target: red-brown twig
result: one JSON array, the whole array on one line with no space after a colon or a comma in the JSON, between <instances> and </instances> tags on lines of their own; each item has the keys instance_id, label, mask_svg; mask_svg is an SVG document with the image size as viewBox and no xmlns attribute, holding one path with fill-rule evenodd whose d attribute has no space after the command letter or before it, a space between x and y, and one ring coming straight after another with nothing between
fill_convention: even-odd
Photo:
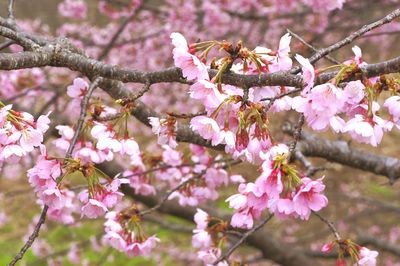
<instances>
[{"instance_id":1,"label":"red-brown twig","mask_svg":"<svg viewBox=\"0 0 400 266\"><path fill-rule=\"evenodd\" d=\"M231 247L230 247L228 251L219 257L213 264L213 265L217 265L220 262L229 258L229 257L245 240L252 234L261 228L269 221L270 221L273 216L273 214L269 214L271 215L266 216L261 222L251 229L244 233L240 239Z\"/></svg>"},{"instance_id":2,"label":"red-brown twig","mask_svg":"<svg viewBox=\"0 0 400 266\"><path fill-rule=\"evenodd\" d=\"M335 236L336 240L340 241L341 239L341 238L336 228L333 223L318 213L313 211L312 211L314 215L315 215L322 221L327 225L333 234Z\"/></svg>"}]
</instances>

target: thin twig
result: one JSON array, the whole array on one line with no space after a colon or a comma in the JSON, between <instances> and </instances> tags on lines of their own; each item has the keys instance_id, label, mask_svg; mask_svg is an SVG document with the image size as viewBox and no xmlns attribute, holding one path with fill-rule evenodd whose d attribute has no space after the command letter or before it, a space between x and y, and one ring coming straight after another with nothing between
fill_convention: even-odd
<instances>
[{"instance_id":1,"label":"thin twig","mask_svg":"<svg viewBox=\"0 0 400 266\"><path fill-rule=\"evenodd\" d=\"M270 101L274 102L276 100L295 93L303 91L302 90L302 88L296 88L296 89L286 92L285 92L273 97L269 97L260 99L260 101Z\"/></svg>"},{"instance_id":2,"label":"thin twig","mask_svg":"<svg viewBox=\"0 0 400 266\"><path fill-rule=\"evenodd\" d=\"M203 112L191 113L193 114L178 113L168 112L167 114L170 116L177 118L186 119L190 119L197 116L205 115L208 113L205 111L201 111Z\"/></svg>"},{"instance_id":3,"label":"thin twig","mask_svg":"<svg viewBox=\"0 0 400 266\"><path fill-rule=\"evenodd\" d=\"M296 148L298 142L301 136L301 134L302 128L304 124L305 118L304 114L302 113L300 116L293 133L293 137L294 139L289 148L289 156L288 160L290 161L290 159L292 156Z\"/></svg>"},{"instance_id":4,"label":"thin twig","mask_svg":"<svg viewBox=\"0 0 400 266\"><path fill-rule=\"evenodd\" d=\"M93 91L101 80L101 78L96 78L90 86L88 92L82 100L81 105L81 111L76 130L70 144L65 157L67 159L71 157L73 150L81 131L83 127L83 123L85 119L87 108L87 106ZM34 229L28 240L23 246L19 252L7 266L13 266L20 260L21 260L26 252L31 246L37 237L38 237L41 226L45 223L48 207L47 205L44 205L43 209L40 216L39 220ZM57 182L59 182L62 175L57 178Z\"/></svg>"},{"instance_id":5,"label":"thin twig","mask_svg":"<svg viewBox=\"0 0 400 266\"><path fill-rule=\"evenodd\" d=\"M48 108L52 105L55 104L57 104L57 100L60 96L61 95L61 91L56 91L54 95L43 105L39 111L35 116L35 120L43 114L46 110Z\"/></svg>"},{"instance_id":6,"label":"thin twig","mask_svg":"<svg viewBox=\"0 0 400 266\"><path fill-rule=\"evenodd\" d=\"M297 150L294 153L294 155L295 159L299 161L303 164L306 169L306 176L312 176L315 174L319 171L326 170L326 168L322 166L318 167L313 166L311 162L307 159L301 151Z\"/></svg>"},{"instance_id":7,"label":"thin twig","mask_svg":"<svg viewBox=\"0 0 400 266\"><path fill-rule=\"evenodd\" d=\"M360 40L362 38L366 38L379 36L386 35L399 35L400 33L400 31L385 31L383 32L379 32L366 34L362 36L360 36Z\"/></svg>"},{"instance_id":8,"label":"thin twig","mask_svg":"<svg viewBox=\"0 0 400 266\"><path fill-rule=\"evenodd\" d=\"M312 64L316 62L330 53L352 42L356 39L368 32L372 30L385 24L389 23L395 19L396 18L400 16L400 9L395 10L379 20L364 26L347 37L336 43L326 48L324 48L320 50L309 59L310 63Z\"/></svg>"},{"instance_id":9,"label":"thin twig","mask_svg":"<svg viewBox=\"0 0 400 266\"><path fill-rule=\"evenodd\" d=\"M315 47L307 42L301 37L300 36L289 29L287 29L287 32L298 40L307 47L311 49L314 52L318 52L319 50ZM335 64L341 64L341 62L340 62L334 58L328 55L324 58Z\"/></svg>"},{"instance_id":10,"label":"thin twig","mask_svg":"<svg viewBox=\"0 0 400 266\"><path fill-rule=\"evenodd\" d=\"M94 80L89 87L87 92L82 100L81 105L81 110L76 129L75 133L71 141L71 143L68 149L66 154L66 158L69 158L72 154L75 145L77 141L81 131L82 130L87 110L88 103L94 90L102 80L102 78L98 77L94 79Z\"/></svg>"},{"instance_id":11,"label":"thin twig","mask_svg":"<svg viewBox=\"0 0 400 266\"><path fill-rule=\"evenodd\" d=\"M143 96L146 92L150 90L151 83L148 80L144 85L144 87L136 94L130 98L131 101L135 101Z\"/></svg>"},{"instance_id":12,"label":"thin twig","mask_svg":"<svg viewBox=\"0 0 400 266\"><path fill-rule=\"evenodd\" d=\"M40 217L32 233L20 251L8 265L9 266L13 266L23 257L25 253L30 247L38 236L41 227L45 222L48 209L48 205L44 205L43 209L40 215Z\"/></svg>"},{"instance_id":13,"label":"thin twig","mask_svg":"<svg viewBox=\"0 0 400 266\"><path fill-rule=\"evenodd\" d=\"M122 33L130 22L134 19L137 13L138 12L135 12L125 19L116 32L115 32L110 41L104 49L98 58L98 60L103 60L109 53L115 44L117 40Z\"/></svg>"},{"instance_id":14,"label":"thin twig","mask_svg":"<svg viewBox=\"0 0 400 266\"><path fill-rule=\"evenodd\" d=\"M13 22L14 20L14 0L9 0L8 7L8 19L12 20Z\"/></svg>"},{"instance_id":15,"label":"thin twig","mask_svg":"<svg viewBox=\"0 0 400 266\"><path fill-rule=\"evenodd\" d=\"M204 170L199 173L195 175L194 175L178 185L173 188L167 192L164 196L160 201L160 202L151 208L148 209L141 212L140 215L143 216L152 212L160 208L169 198L175 191L177 191L195 179L199 178L205 174L206 172L206 170Z\"/></svg>"},{"instance_id":16,"label":"thin twig","mask_svg":"<svg viewBox=\"0 0 400 266\"><path fill-rule=\"evenodd\" d=\"M40 87L36 86L38 87L29 88L18 94L12 96L4 100L5 103L10 102L22 97L26 96L27 95L32 91L41 90L39 91L51 90L46 88Z\"/></svg>"},{"instance_id":17,"label":"thin twig","mask_svg":"<svg viewBox=\"0 0 400 266\"><path fill-rule=\"evenodd\" d=\"M213 264L213 265L217 265L220 262L229 258L229 257L245 240L252 234L261 228L269 221L270 221L273 216L273 214L269 214L271 215L266 216L260 223L245 233L243 235L227 252L219 257Z\"/></svg>"},{"instance_id":18,"label":"thin twig","mask_svg":"<svg viewBox=\"0 0 400 266\"><path fill-rule=\"evenodd\" d=\"M128 104L128 103L132 103L134 102L143 96L146 92L150 90L151 83L150 81L146 81L142 89L138 92L135 95L131 96L121 99L119 99L119 103L124 106Z\"/></svg>"},{"instance_id":19,"label":"thin twig","mask_svg":"<svg viewBox=\"0 0 400 266\"><path fill-rule=\"evenodd\" d=\"M94 115L93 114L93 119L100 122L104 122L114 120L122 117L123 115L123 113L115 113L117 114L112 114L102 117Z\"/></svg>"},{"instance_id":20,"label":"thin twig","mask_svg":"<svg viewBox=\"0 0 400 266\"><path fill-rule=\"evenodd\" d=\"M187 226L180 224L176 224L172 223L165 219L165 217L158 215L148 215L143 219L149 222L157 224L163 228L174 231L185 233L189 233L191 234L193 230L192 227Z\"/></svg>"},{"instance_id":21,"label":"thin twig","mask_svg":"<svg viewBox=\"0 0 400 266\"><path fill-rule=\"evenodd\" d=\"M327 224L327 225L334 235L337 240L340 241L341 239L341 238L338 232L333 223L324 217L319 214L319 213L312 211L314 215L315 215L322 221L326 224Z\"/></svg>"},{"instance_id":22,"label":"thin twig","mask_svg":"<svg viewBox=\"0 0 400 266\"><path fill-rule=\"evenodd\" d=\"M4 42L0 44L0 51L7 48L13 44L16 43L12 40L8 40L4 41Z\"/></svg>"},{"instance_id":23,"label":"thin twig","mask_svg":"<svg viewBox=\"0 0 400 266\"><path fill-rule=\"evenodd\" d=\"M154 206L153 207L143 211L139 214L143 216L152 212L160 208L169 198L175 191L177 191L183 187L187 184L194 180L202 177L206 172L208 168L207 168L196 174L186 180L173 188L167 192L163 198L159 201L159 203ZM241 160L234 160L233 162L229 163L220 168L225 168L238 164L242 162Z\"/></svg>"},{"instance_id":24,"label":"thin twig","mask_svg":"<svg viewBox=\"0 0 400 266\"><path fill-rule=\"evenodd\" d=\"M145 171L133 173L126 176L122 176L119 178L127 178L135 176L139 176L144 175L158 171L166 170L172 168L174 168L191 167L202 163L200 162L194 162L192 163L186 163L178 165L163 165L159 167L153 168ZM221 160L216 160L209 164L214 164L224 162L236 161L233 159L219 159Z\"/></svg>"}]
</instances>

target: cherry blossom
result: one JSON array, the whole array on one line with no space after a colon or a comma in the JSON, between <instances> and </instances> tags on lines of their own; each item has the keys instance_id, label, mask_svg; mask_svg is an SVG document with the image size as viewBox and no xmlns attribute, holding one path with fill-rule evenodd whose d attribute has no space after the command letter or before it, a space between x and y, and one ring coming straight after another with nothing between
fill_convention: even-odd
<instances>
[{"instance_id":1,"label":"cherry blossom","mask_svg":"<svg viewBox=\"0 0 400 266\"><path fill-rule=\"evenodd\" d=\"M359 252L360 260L356 263L361 266L375 266L377 263L376 259L378 255L378 253L377 251L369 250L368 248L364 247L362 247Z\"/></svg>"},{"instance_id":2,"label":"cherry blossom","mask_svg":"<svg viewBox=\"0 0 400 266\"><path fill-rule=\"evenodd\" d=\"M58 5L58 10L61 15L65 17L78 18L82 19L86 18L87 7L85 1L81 0L65 0Z\"/></svg>"},{"instance_id":3,"label":"cherry blossom","mask_svg":"<svg viewBox=\"0 0 400 266\"><path fill-rule=\"evenodd\" d=\"M74 78L73 84L67 87L67 94L72 98L79 98L83 97L86 93L89 87L88 83L84 80L81 78L76 78L75 80Z\"/></svg>"},{"instance_id":4,"label":"cherry blossom","mask_svg":"<svg viewBox=\"0 0 400 266\"><path fill-rule=\"evenodd\" d=\"M199 79L201 80L205 79L209 80L209 78L206 66L203 64L197 56L191 54L185 38L179 33L171 33L172 42L175 47L173 51L174 61L176 66L182 69L183 76L191 80L195 80Z\"/></svg>"},{"instance_id":5,"label":"cherry blossom","mask_svg":"<svg viewBox=\"0 0 400 266\"><path fill-rule=\"evenodd\" d=\"M304 95L308 93L314 85L315 73L314 67L310 64L309 60L298 54L295 57L295 58L300 64L302 68L302 76L306 85L303 90L302 93Z\"/></svg>"},{"instance_id":6,"label":"cherry blossom","mask_svg":"<svg viewBox=\"0 0 400 266\"><path fill-rule=\"evenodd\" d=\"M322 182L323 177L314 181L309 178L305 177L302 180L302 185L294 196L293 199L293 203L294 211L303 219L308 219L312 211L318 211L327 206L328 200L325 195L322 194L326 186Z\"/></svg>"}]
</instances>

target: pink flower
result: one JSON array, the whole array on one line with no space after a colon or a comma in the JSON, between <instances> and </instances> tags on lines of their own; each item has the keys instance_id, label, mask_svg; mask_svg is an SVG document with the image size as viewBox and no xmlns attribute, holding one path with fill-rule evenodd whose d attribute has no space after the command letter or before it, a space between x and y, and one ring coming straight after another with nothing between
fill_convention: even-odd
<instances>
[{"instance_id":1,"label":"pink flower","mask_svg":"<svg viewBox=\"0 0 400 266\"><path fill-rule=\"evenodd\" d=\"M341 131L344 124L344 122L340 117L336 116L342 109L346 100L343 91L330 83L325 83L314 87L307 95L294 97L292 103L292 108L304 114L307 122L310 127L318 131L325 130L329 125L337 132Z\"/></svg>"},{"instance_id":2,"label":"pink flower","mask_svg":"<svg viewBox=\"0 0 400 266\"><path fill-rule=\"evenodd\" d=\"M38 147L42 143L43 139L43 133L40 131L35 129L29 128L25 130L20 131L22 132L20 142L21 148L23 148L26 152L30 152L33 151L34 147Z\"/></svg>"},{"instance_id":3,"label":"pink flower","mask_svg":"<svg viewBox=\"0 0 400 266\"><path fill-rule=\"evenodd\" d=\"M89 86L87 82L81 78L76 78L75 80L74 78L73 84L67 87L67 94L72 98L79 98L83 97L86 93Z\"/></svg>"},{"instance_id":4,"label":"pink flower","mask_svg":"<svg viewBox=\"0 0 400 266\"><path fill-rule=\"evenodd\" d=\"M200 80L205 79L209 80L209 76L207 71L207 67L200 60L197 56L193 55L189 52L189 48L185 39L180 33L173 33L170 35L172 42L175 47L173 51L173 55L174 61L176 66L182 69L182 73L184 77L190 80Z\"/></svg>"},{"instance_id":5,"label":"pink flower","mask_svg":"<svg viewBox=\"0 0 400 266\"><path fill-rule=\"evenodd\" d=\"M270 212L275 214L278 218L282 219L286 219L287 218L294 213L294 203L292 198L273 198L268 201L268 207Z\"/></svg>"},{"instance_id":6,"label":"pink flower","mask_svg":"<svg viewBox=\"0 0 400 266\"><path fill-rule=\"evenodd\" d=\"M325 243L321 249L321 252L326 253L332 252L331 251L333 248L335 244L334 242L329 242L331 243L326 244Z\"/></svg>"},{"instance_id":7,"label":"pink flower","mask_svg":"<svg viewBox=\"0 0 400 266\"><path fill-rule=\"evenodd\" d=\"M101 151L105 150L109 150L115 152L120 152L122 148L122 146L118 139L112 138L100 138L97 143L96 146L97 149Z\"/></svg>"},{"instance_id":8,"label":"pink flower","mask_svg":"<svg viewBox=\"0 0 400 266\"><path fill-rule=\"evenodd\" d=\"M58 5L58 10L61 15L65 17L74 18L78 18L82 19L86 18L87 7L85 1L79 0L65 0Z\"/></svg>"},{"instance_id":9,"label":"pink flower","mask_svg":"<svg viewBox=\"0 0 400 266\"><path fill-rule=\"evenodd\" d=\"M346 98L344 111L349 111L356 106L361 103L361 102L365 97L365 86L361 83L362 82L358 80L356 81L349 81L344 89L345 98Z\"/></svg>"},{"instance_id":10,"label":"pink flower","mask_svg":"<svg viewBox=\"0 0 400 266\"><path fill-rule=\"evenodd\" d=\"M26 155L26 151L20 146L11 144L6 146L1 150L0 151L0 160L8 159L9 158L13 156L20 157Z\"/></svg>"},{"instance_id":11,"label":"pink flower","mask_svg":"<svg viewBox=\"0 0 400 266\"><path fill-rule=\"evenodd\" d=\"M377 263L376 259L379 254L377 251L372 251L365 247L363 247L360 249L359 256L360 258L357 264L354 265L365 266L375 266Z\"/></svg>"},{"instance_id":12,"label":"pink flower","mask_svg":"<svg viewBox=\"0 0 400 266\"><path fill-rule=\"evenodd\" d=\"M12 105L7 105L1 108L0 109L0 127L4 127L5 123L6 123L9 112L12 108Z\"/></svg>"},{"instance_id":13,"label":"pink flower","mask_svg":"<svg viewBox=\"0 0 400 266\"><path fill-rule=\"evenodd\" d=\"M230 178L231 182L236 183L244 183L245 181L245 180L242 175L231 175Z\"/></svg>"},{"instance_id":14,"label":"pink flower","mask_svg":"<svg viewBox=\"0 0 400 266\"><path fill-rule=\"evenodd\" d=\"M244 209L247 205L247 196L242 194L235 194L229 197L224 201L229 202L229 207L237 210Z\"/></svg>"},{"instance_id":15,"label":"pink flower","mask_svg":"<svg viewBox=\"0 0 400 266\"><path fill-rule=\"evenodd\" d=\"M159 145L163 145L167 144L169 146L173 149L175 149L178 145L176 141L176 134L175 130L177 126L177 121L173 124L169 123L167 119L155 117L149 117L149 122L152 127L152 132L158 136L158 141L157 141Z\"/></svg>"},{"instance_id":16,"label":"pink flower","mask_svg":"<svg viewBox=\"0 0 400 266\"><path fill-rule=\"evenodd\" d=\"M367 63L363 62L362 56L362 52L360 48L361 47L355 46L352 49L353 52L355 56L354 56L352 60L348 60L342 63L349 65L354 62L356 65L361 66L367 65Z\"/></svg>"},{"instance_id":17,"label":"pink flower","mask_svg":"<svg viewBox=\"0 0 400 266\"><path fill-rule=\"evenodd\" d=\"M190 127L195 131L199 133L202 137L208 140L211 140L212 145L218 145L222 140L220 132L220 129L217 123L214 119L204 116L197 116L197 117L192 118Z\"/></svg>"},{"instance_id":18,"label":"pink flower","mask_svg":"<svg viewBox=\"0 0 400 266\"><path fill-rule=\"evenodd\" d=\"M51 122L49 118L47 117L50 115L50 111L47 115L43 115L39 116L39 117L36 122L36 129L38 129L41 133L45 133L48 130L50 122Z\"/></svg>"},{"instance_id":19,"label":"pink flower","mask_svg":"<svg viewBox=\"0 0 400 266\"><path fill-rule=\"evenodd\" d=\"M134 139L130 138L128 138L120 141L121 147L121 154L126 154L130 156L139 155L140 153L139 147L137 143Z\"/></svg>"},{"instance_id":20,"label":"pink flower","mask_svg":"<svg viewBox=\"0 0 400 266\"><path fill-rule=\"evenodd\" d=\"M108 210L104 204L94 199L89 199L87 203L81 208L81 217L86 216L91 219L92 219L96 218L105 214Z\"/></svg>"},{"instance_id":21,"label":"pink flower","mask_svg":"<svg viewBox=\"0 0 400 266\"><path fill-rule=\"evenodd\" d=\"M195 215L194 216L194 220L197 226L195 227L198 229L203 229L207 228L209 221L209 215L201 209L197 208L197 211Z\"/></svg>"},{"instance_id":22,"label":"pink flower","mask_svg":"<svg viewBox=\"0 0 400 266\"><path fill-rule=\"evenodd\" d=\"M252 210L248 208L235 213L233 215L231 219L231 225L234 227L249 229L251 229L253 226L254 222L253 215L251 211Z\"/></svg>"},{"instance_id":23,"label":"pink flower","mask_svg":"<svg viewBox=\"0 0 400 266\"><path fill-rule=\"evenodd\" d=\"M63 196L61 192L58 188L49 188L51 189L47 189L42 192L41 198L45 204L55 209L60 209L65 205L65 201Z\"/></svg>"},{"instance_id":24,"label":"pink flower","mask_svg":"<svg viewBox=\"0 0 400 266\"><path fill-rule=\"evenodd\" d=\"M327 11L331 11L335 9L341 9L346 0L302 0L304 4L308 5L310 7L316 12L322 12L326 13Z\"/></svg>"},{"instance_id":25,"label":"pink flower","mask_svg":"<svg viewBox=\"0 0 400 266\"><path fill-rule=\"evenodd\" d=\"M69 190L63 189L62 192L63 200L63 204L62 208L57 209L50 206L49 205L48 215L49 219L57 222L63 224L71 224L75 221L73 215L72 217L72 213L76 211L76 205L72 202L75 198L75 193Z\"/></svg>"},{"instance_id":26,"label":"pink flower","mask_svg":"<svg viewBox=\"0 0 400 266\"><path fill-rule=\"evenodd\" d=\"M304 81L307 85L304 88L302 92L303 95L307 94L311 89L314 85L315 73L314 67L310 64L309 60L298 54L295 57L295 58L300 64L302 68L302 76Z\"/></svg>"},{"instance_id":27,"label":"pink flower","mask_svg":"<svg viewBox=\"0 0 400 266\"><path fill-rule=\"evenodd\" d=\"M209 248L211 245L211 237L209 233L208 235L208 232L202 229L194 229L193 232L194 234L192 238L192 246L196 248L204 249L205 248Z\"/></svg>"},{"instance_id":28,"label":"pink flower","mask_svg":"<svg viewBox=\"0 0 400 266\"><path fill-rule=\"evenodd\" d=\"M55 180L60 176L61 172L61 164L56 160L48 160L47 158L40 156L34 167L28 170L29 181L31 185L35 187L35 190L40 190L42 191L48 188L55 188Z\"/></svg>"},{"instance_id":29,"label":"pink flower","mask_svg":"<svg viewBox=\"0 0 400 266\"><path fill-rule=\"evenodd\" d=\"M0 212L0 228L4 225L9 222L9 218L5 212L1 211Z\"/></svg>"},{"instance_id":30,"label":"pink flower","mask_svg":"<svg viewBox=\"0 0 400 266\"><path fill-rule=\"evenodd\" d=\"M384 131L386 131L387 127L385 123L379 116L375 115L371 118L366 118L362 115L355 115L355 117L347 122L346 126L343 128L343 132L348 132L352 137L354 139L362 143L366 143L371 145L375 147L381 142L383 135Z\"/></svg>"},{"instance_id":31,"label":"pink flower","mask_svg":"<svg viewBox=\"0 0 400 266\"><path fill-rule=\"evenodd\" d=\"M148 238L143 242L134 242L131 244L127 245L125 251L128 256L128 257L141 256L148 256L154 248L155 247L157 242L161 242L160 241L157 237L153 236L152 236Z\"/></svg>"},{"instance_id":32,"label":"pink flower","mask_svg":"<svg viewBox=\"0 0 400 266\"><path fill-rule=\"evenodd\" d=\"M126 241L121 237L121 235L113 231L109 231L104 235L103 239L111 246L121 252L124 252L127 244L126 245Z\"/></svg>"},{"instance_id":33,"label":"pink flower","mask_svg":"<svg viewBox=\"0 0 400 266\"><path fill-rule=\"evenodd\" d=\"M67 255L69 261L73 264L81 264L81 261L79 248L77 244L76 243L72 243L70 247L70 249Z\"/></svg>"},{"instance_id":34,"label":"pink flower","mask_svg":"<svg viewBox=\"0 0 400 266\"><path fill-rule=\"evenodd\" d=\"M323 177L315 181L309 178L305 177L301 179L303 183L293 198L294 210L303 220L307 220L309 217L312 211L318 211L327 206L328 200L325 195L322 194L325 188L325 186L322 182Z\"/></svg>"},{"instance_id":35,"label":"pink flower","mask_svg":"<svg viewBox=\"0 0 400 266\"><path fill-rule=\"evenodd\" d=\"M195 99L200 100L205 107L210 109L214 109L218 107L223 101L225 98L222 93L218 91L217 86L216 84L211 82L207 80L198 80L197 82L192 85L191 85L189 93L191 97L191 98Z\"/></svg>"},{"instance_id":36,"label":"pink flower","mask_svg":"<svg viewBox=\"0 0 400 266\"><path fill-rule=\"evenodd\" d=\"M212 263L214 263L221 255L221 250L218 248L210 248L208 249L199 251L197 254L199 259L202 261L203 261L204 265L209 266L215 265ZM223 260L223 261L216 264L216 266L226 266L230 265L226 262L228 261Z\"/></svg>"},{"instance_id":37,"label":"pink flower","mask_svg":"<svg viewBox=\"0 0 400 266\"><path fill-rule=\"evenodd\" d=\"M283 191L283 184L281 178L281 173L280 169L270 169L266 171L263 171L261 175L256 180L255 184L258 189L259 193L266 193L268 196L268 198L279 198L280 193Z\"/></svg>"},{"instance_id":38,"label":"pink flower","mask_svg":"<svg viewBox=\"0 0 400 266\"><path fill-rule=\"evenodd\" d=\"M178 166L178 165L182 164L182 156L180 152L176 150L172 149L168 146L167 145L163 145L164 151L162 154L163 160L166 164L174 166Z\"/></svg>"},{"instance_id":39,"label":"pink flower","mask_svg":"<svg viewBox=\"0 0 400 266\"><path fill-rule=\"evenodd\" d=\"M222 185L227 185L229 181L229 177L227 172L224 169L208 168L204 176L206 183L207 186L211 188L216 188Z\"/></svg>"},{"instance_id":40,"label":"pink flower","mask_svg":"<svg viewBox=\"0 0 400 266\"><path fill-rule=\"evenodd\" d=\"M184 49L182 50L188 49L188 45L186 40L185 37L181 34L177 32L174 32L170 34L170 36L172 43L175 47L175 48L180 49Z\"/></svg>"},{"instance_id":41,"label":"pink flower","mask_svg":"<svg viewBox=\"0 0 400 266\"><path fill-rule=\"evenodd\" d=\"M383 106L387 108L389 113L391 117L391 120L398 129L400 129L400 96L391 96L385 100L385 102Z\"/></svg>"},{"instance_id":42,"label":"pink flower","mask_svg":"<svg viewBox=\"0 0 400 266\"><path fill-rule=\"evenodd\" d=\"M274 65L271 66L271 72L282 71L289 70L292 66L292 61L289 55L290 49L290 47L291 37L289 33L286 33L285 35L281 37L279 44L279 47L277 52L277 56L278 68L274 70Z\"/></svg>"}]
</instances>

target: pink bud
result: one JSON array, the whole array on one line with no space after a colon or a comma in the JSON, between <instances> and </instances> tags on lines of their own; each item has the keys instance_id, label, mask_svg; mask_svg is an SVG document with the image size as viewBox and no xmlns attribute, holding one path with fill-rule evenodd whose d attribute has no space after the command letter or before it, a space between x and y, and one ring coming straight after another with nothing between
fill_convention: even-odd
<instances>
[{"instance_id":1,"label":"pink bud","mask_svg":"<svg viewBox=\"0 0 400 266\"><path fill-rule=\"evenodd\" d=\"M334 246L334 242L329 242L331 243L326 244L325 243L321 249L321 252L326 253L332 252L330 251L332 250Z\"/></svg>"}]
</instances>

